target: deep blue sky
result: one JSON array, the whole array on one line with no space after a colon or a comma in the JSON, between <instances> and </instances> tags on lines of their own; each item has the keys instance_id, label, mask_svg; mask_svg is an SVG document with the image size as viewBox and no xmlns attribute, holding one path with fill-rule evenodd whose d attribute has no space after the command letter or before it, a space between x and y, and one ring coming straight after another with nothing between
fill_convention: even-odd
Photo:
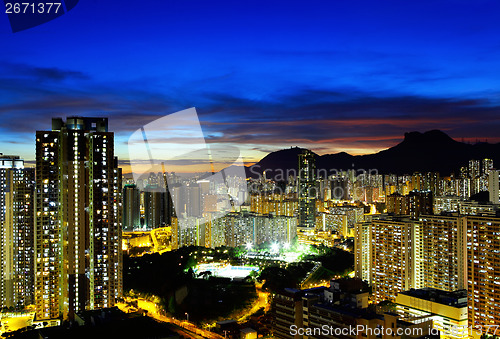
<instances>
[{"instance_id":1,"label":"deep blue sky","mask_svg":"<svg viewBox=\"0 0 500 339\"><path fill-rule=\"evenodd\" d=\"M309 147L320 153L344 151L357 154L368 153L392 146L401 140L405 131L442 129L456 139L500 141L500 2L495 0L369 1L169 1L164 0L126 1L81 0L75 8L56 20L23 32L11 33L6 14L0 13L0 152L21 155L27 159L34 157L34 130L49 129L51 116L80 115L109 115L111 129L117 133L117 155L127 159L126 141L132 131L160 116L193 106L197 108L205 131L211 142L238 144L249 161L261 158L266 152L294 145Z\"/></svg>"}]
</instances>

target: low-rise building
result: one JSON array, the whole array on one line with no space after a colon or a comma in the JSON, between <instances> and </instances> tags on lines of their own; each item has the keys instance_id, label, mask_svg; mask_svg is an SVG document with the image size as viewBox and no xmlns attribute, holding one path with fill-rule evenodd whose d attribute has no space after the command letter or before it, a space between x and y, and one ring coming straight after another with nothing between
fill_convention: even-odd
<instances>
[{"instance_id":1,"label":"low-rise building","mask_svg":"<svg viewBox=\"0 0 500 339\"><path fill-rule=\"evenodd\" d=\"M416 338L431 335L432 319L428 319L418 322L410 322L401 318L399 314L389 311L377 313L376 308L368 308L368 301L369 293L360 279L340 279L331 281L330 287L320 287L304 290L288 289L276 294L273 301L274 323L274 336L278 338L382 338Z\"/></svg>"},{"instance_id":2,"label":"low-rise building","mask_svg":"<svg viewBox=\"0 0 500 339\"><path fill-rule=\"evenodd\" d=\"M396 298L397 310L398 314L404 319L410 322L421 322L430 319L433 321L433 327L439 331L442 338L465 338L469 337L468 324L467 299L467 290L462 290L449 292L432 288L425 288L421 289L413 289L399 293Z\"/></svg>"}]
</instances>

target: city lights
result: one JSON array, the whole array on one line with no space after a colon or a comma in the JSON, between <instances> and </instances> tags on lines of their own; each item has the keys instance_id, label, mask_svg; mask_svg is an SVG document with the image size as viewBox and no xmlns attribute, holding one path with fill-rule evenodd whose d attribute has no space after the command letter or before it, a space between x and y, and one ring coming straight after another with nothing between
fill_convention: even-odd
<instances>
[{"instance_id":1,"label":"city lights","mask_svg":"<svg viewBox=\"0 0 500 339\"><path fill-rule=\"evenodd\" d=\"M480 339L500 336L500 19L500 1L321 1L317 2L233 1L212 2L192 1L121 2L61 0L61 13L48 10L57 4L37 1L38 5L5 0L0 69L0 338L156 338L265 339L303 337Z\"/></svg>"}]
</instances>

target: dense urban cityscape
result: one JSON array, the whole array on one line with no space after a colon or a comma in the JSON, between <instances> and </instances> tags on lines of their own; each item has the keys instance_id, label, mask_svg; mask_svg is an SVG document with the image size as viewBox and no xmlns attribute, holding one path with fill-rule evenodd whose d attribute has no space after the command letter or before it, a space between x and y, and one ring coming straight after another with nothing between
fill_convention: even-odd
<instances>
[{"instance_id":1,"label":"dense urban cityscape","mask_svg":"<svg viewBox=\"0 0 500 339\"><path fill-rule=\"evenodd\" d=\"M201 339L327 339L500 339L500 0L341 1L329 0L294 1L164 0L135 1L45 0L5 1L0 18L0 266L0 339Z\"/></svg>"},{"instance_id":2,"label":"dense urban cityscape","mask_svg":"<svg viewBox=\"0 0 500 339\"><path fill-rule=\"evenodd\" d=\"M326 172L316 167L316 154L308 149L290 148L296 156L297 169L283 169L289 177L270 177L267 169L257 178L227 177L224 183L207 180L207 172L186 178L174 173L152 173L136 182L121 171L114 153L114 133L108 129L108 118L68 117L52 119L52 130L36 131L36 161L34 167L26 166L18 155L1 155L0 179L2 278L2 335L28 337L34 333L53 337L75 335L77 326L94 327L98 317L104 325L117 320L136 321L146 315L171 325L168 335L244 337L267 336L282 338L301 337L410 337L439 336L450 338L464 338L494 335L499 322L500 260L500 216L499 171L491 158L471 159L453 173L443 175L435 172L400 175L355 169ZM245 202L239 206L229 205L215 193L226 183L232 195Z\"/></svg>"}]
</instances>

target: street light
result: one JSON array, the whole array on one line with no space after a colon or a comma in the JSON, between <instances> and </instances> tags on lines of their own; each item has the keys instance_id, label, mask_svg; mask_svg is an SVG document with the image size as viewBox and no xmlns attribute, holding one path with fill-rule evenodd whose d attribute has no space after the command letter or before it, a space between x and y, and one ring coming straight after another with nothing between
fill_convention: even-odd
<instances>
[{"instance_id":1,"label":"street light","mask_svg":"<svg viewBox=\"0 0 500 339\"><path fill-rule=\"evenodd\" d=\"M186 311L185 314L187 318L187 322L189 322L189 315Z\"/></svg>"}]
</instances>

